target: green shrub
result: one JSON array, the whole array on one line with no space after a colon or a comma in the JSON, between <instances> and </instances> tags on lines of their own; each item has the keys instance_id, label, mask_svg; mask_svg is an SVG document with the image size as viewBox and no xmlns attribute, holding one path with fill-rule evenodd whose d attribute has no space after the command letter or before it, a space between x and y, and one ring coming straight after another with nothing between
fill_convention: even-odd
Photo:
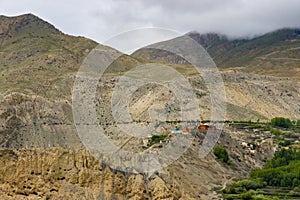
<instances>
[{"instance_id":1,"label":"green shrub","mask_svg":"<svg viewBox=\"0 0 300 200\"><path fill-rule=\"evenodd\" d=\"M271 127L270 132L277 137L279 137L281 133L281 131L277 129L272 129Z\"/></svg>"},{"instance_id":2,"label":"green shrub","mask_svg":"<svg viewBox=\"0 0 300 200\"><path fill-rule=\"evenodd\" d=\"M268 124L267 124L263 127L264 131L270 131L271 129L270 125Z\"/></svg>"},{"instance_id":3,"label":"green shrub","mask_svg":"<svg viewBox=\"0 0 300 200\"><path fill-rule=\"evenodd\" d=\"M261 188L262 188L267 185L265 184L267 183L262 182L261 180L255 179L243 179L245 180L241 180L236 182L232 184L232 187L241 187L247 190L253 189L254 190Z\"/></svg>"},{"instance_id":4,"label":"green shrub","mask_svg":"<svg viewBox=\"0 0 300 200\"><path fill-rule=\"evenodd\" d=\"M160 141L165 139L169 136L167 135L153 135L151 138L150 142L148 144L149 147L155 144L160 142Z\"/></svg>"},{"instance_id":5,"label":"green shrub","mask_svg":"<svg viewBox=\"0 0 300 200\"><path fill-rule=\"evenodd\" d=\"M265 188L269 186L276 187L280 187L287 188L292 192L286 193L286 195L292 197L300 197L300 151L295 149L283 149L276 152L273 158L267 161L267 162L263 168L251 171L249 179L242 180L232 183L227 189L223 191L224 195L226 198L232 194L234 194L230 197L239 197L233 199L258 200L273 200L278 199L276 193L266 193ZM281 193L284 195L285 193Z\"/></svg>"},{"instance_id":6,"label":"green shrub","mask_svg":"<svg viewBox=\"0 0 300 200\"><path fill-rule=\"evenodd\" d=\"M247 191L239 195L241 199L246 200L252 200L255 198L253 198L255 194L256 194L254 190L250 190L248 191Z\"/></svg>"},{"instance_id":7,"label":"green shrub","mask_svg":"<svg viewBox=\"0 0 300 200\"><path fill-rule=\"evenodd\" d=\"M290 149L286 150L287 149L283 149L281 150L276 152L273 158L266 162L264 169L269 168L274 168L288 165L291 161L300 161L300 151L298 151L294 149Z\"/></svg>"},{"instance_id":8,"label":"green shrub","mask_svg":"<svg viewBox=\"0 0 300 200\"><path fill-rule=\"evenodd\" d=\"M226 195L225 198L227 200L235 200L236 199L235 195L229 194L231 195Z\"/></svg>"},{"instance_id":9,"label":"green shrub","mask_svg":"<svg viewBox=\"0 0 300 200\"><path fill-rule=\"evenodd\" d=\"M253 198L255 200L269 200L271 199L266 197L262 194L257 194L259 195L254 195Z\"/></svg>"},{"instance_id":10,"label":"green shrub","mask_svg":"<svg viewBox=\"0 0 300 200\"><path fill-rule=\"evenodd\" d=\"M273 126L285 128L292 128L293 126L293 124L291 120L286 118L280 117L276 117L271 120L271 125Z\"/></svg>"},{"instance_id":11,"label":"green shrub","mask_svg":"<svg viewBox=\"0 0 300 200\"><path fill-rule=\"evenodd\" d=\"M222 192L225 194L239 194L246 191L245 189L241 187L237 187L232 184L228 189L224 189Z\"/></svg>"},{"instance_id":12,"label":"green shrub","mask_svg":"<svg viewBox=\"0 0 300 200\"><path fill-rule=\"evenodd\" d=\"M291 145L291 141L287 140L281 140L279 143L279 145L285 147Z\"/></svg>"},{"instance_id":13,"label":"green shrub","mask_svg":"<svg viewBox=\"0 0 300 200\"><path fill-rule=\"evenodd\" d=\"M231 160L230 159L227 151L225 147L223 146L218 146L216 147L215 147L214 151L214 155L220 160L225 163L230 165L231 164Z\"/></svg>"},{"instance_id":14,"label":"green shrub","mask_svg":"<svg viewBox=\"0 0 300 200\"><path fill-rule=\"evenodd\" d=\"M250 175L252 179L260 179L266 182L267 182L267 184L271 186L290 187L296 187L300 186L300 152L292 149L288 150L283 149L275 153L275 157L268 161L267 162L263 169L256 170L252 171Z\"/></svg>"},{"instance_id":15,"label":"green shrub","mask_svg":"<svg viewBox=\"0 0 300 200\"><path fill-rule=\"evenodd\" d=\"M300 187L296 187L292 190L295 192L296 192L300 193Z\"/></svg>"}]
</instances>

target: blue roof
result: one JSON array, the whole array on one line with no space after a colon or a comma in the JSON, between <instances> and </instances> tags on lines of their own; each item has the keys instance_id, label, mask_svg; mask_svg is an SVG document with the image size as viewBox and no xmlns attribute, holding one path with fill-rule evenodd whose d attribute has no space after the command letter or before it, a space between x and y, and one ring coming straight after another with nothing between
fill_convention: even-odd
<instances>
[{"instance_id":1,"label":"blue roof","mask_svg":"<svg viewBox=\"0 0 300 200\"><path fill-rule=\"evenodd\" d=\"M171 133L182 133L182 130L171 130Z\"/></svg>"}]
</instances>

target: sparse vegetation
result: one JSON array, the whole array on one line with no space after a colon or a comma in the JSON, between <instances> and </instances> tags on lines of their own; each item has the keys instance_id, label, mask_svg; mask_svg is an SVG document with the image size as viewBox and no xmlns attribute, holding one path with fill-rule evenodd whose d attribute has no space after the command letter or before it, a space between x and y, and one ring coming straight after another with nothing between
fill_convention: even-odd
<instances>
[{"instance_id":1,"label":"sparse vegetation","mask_svg":"<svg viewBox=\"0 0 300 200\"><path fill-rule=\"evenodd\" d=\"M199 98L206 96L207 94L203 92L196 92L196 96Z\"/></svg>"},{"instance_id":2,"label":"sparse vegetation","mask_svg":"<svg viewBox=\"0 0 300 200\"><path fill-rule=\"evenodd\" d=\"M279 137L281 135L281 131L277 129L270 128L270 132L277 137Z\"/></svg>"},{"instance_id":3,"label":"sparse vegetation","mask_svg":"<svg viewBox=\"0 0 300 200\"><path fill-rule=\"evenodd\" d=\"M169 136L166 134L164 135L153 135L150 140L148 144L148 147L153 146L153 145L158 143L163 140L164 140Z\"/></svg>"}]
</instances>

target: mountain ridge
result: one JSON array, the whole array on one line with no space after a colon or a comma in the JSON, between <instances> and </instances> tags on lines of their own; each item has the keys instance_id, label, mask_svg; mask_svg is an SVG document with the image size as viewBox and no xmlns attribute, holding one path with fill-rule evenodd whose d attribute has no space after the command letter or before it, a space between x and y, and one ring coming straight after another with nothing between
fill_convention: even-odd
<instances>
[{"instance_id":1,"label":"mountain ridge","mask_svg":"<svg viewBox=\"0 0 300 200\"><path fill-rule=\"evenodd\" d=\"M62 34L62 32L60 31L51 24L32 14L22 14L24 15L9 17L3 16L0 16L0 36L1 46L4 46L16 41L22 37L46 37L51 35L52 34Z\"/></svg>"},{"instance_id":2,"label":"mountain ridge","mask_svg":"<svg viewBox=\"0 0 300 200\"><path fill-rule=\"evenodd\" d=\"M300 28L283 28L249 39L245 38L235 39L228 39L228 37L223 35L217 35L219 36L215 43L208 46L206 44L203 40L204 36L209 36L209 34L203 34L205 35L197 34L189 34L190 37L194 39L205 48L207 49L208 53L210 53L220 67L227 67L233 65L241 66L241 62L237 59L238 60L229 61L229 57L233 58L242 56L246 57L247 55L254 56L260 55L263 52L256 52L259 50L265 49L263 48L274 46L280 48L281 43L288 42L294 40L300 39ZM266 50L266 54L271 52L271 50ZM220 55L225 53L225 56ZM227 56L227 59L223 58ZM289 45L288 43L284 45Z\"/></svg>"},{"instance_id":3,"label":"mountain ridge","mask_svg":"<svg viewBox=\"0 0 300 200\"><path fill-rule=\"evenodd\" d=\"M299 65L300 66L300 28L284 28L286 29L281 29L250 39L228 39L228 37L224 35L215 33L201 34L193 32L186 34L200 44L208 53L214 61L219 69L238 69L245 72L263 75L268 75L280 77L289 77L299 79L300 75ZM189 63L179 56L172 53L145 47L138 50L131 54L135 58L147 60L153 60L166 63L183 64ZM169 41L163 41L163 43L167 43Z\"/></svg>"}]
</instances>

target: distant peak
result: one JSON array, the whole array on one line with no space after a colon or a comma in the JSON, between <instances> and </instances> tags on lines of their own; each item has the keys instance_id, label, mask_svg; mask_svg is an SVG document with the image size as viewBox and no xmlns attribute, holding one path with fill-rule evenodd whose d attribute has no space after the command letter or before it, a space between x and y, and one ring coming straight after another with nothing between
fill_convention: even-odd
<instances>
[{"instance_id":1,"label":"distant peak","mask_svg":"<svg viewBox=\"0 0 300 200\"><path fill-rule=\"evenodd\" d=\"M205 33L203 34L196 32L191 32L187 34L191 37L194 37L206 39L213 40L228 40L228 37L226 35L218 33L212 32Z\"/></svg>"},{"instance_id":2,"label":"distant peak","mask_svg":"<svg viewBox=\"0 0 300 200\"><path fill-rule=\"evenodd\" d=\"M192 31L186 34L194 39L198 39L199 40L203 39L208 40L246 40L258 38L267 35L279 35L283 34L292 36L299 35L300 35L300 27L285 27L283 28L277 29L269 32L257 35L253 37L246 37L248 36L240 37L230 37L224 34L213 32L201 33L197 31Z\"/></svg>"},{"instance_id":3,"label":"distant peak","mask_svg":"<svg viewBox=\"0 0 300 200\"><path fill-rule=\"evenodd\" d=\"M267 35L275 34L279 34L294 35L300 35L300 28L296 28L288 27L290 28L286 28L278 29L274 31L268 33L265 35L269 34Z\"/></svg>"},{"instance_id":4,"label":"distant peak","mask_svg":"<svg viewBox=\"0 0 300 200\"><path fill-rule=\"evenodd\" d=\"M32 34L35 35L45 35L53 33L62 33L52 25L46 21L31 13L27 13L29 14L24 14L17 16L0 16L0 28L1 32L7 35L13 36L20 35Z\"/></svg>"},{"instance_id":5,"label":"distant peak","mask_svg":"<svg viewBox=\"0 0 300 200\"><path fill-rule=\"evenodd\" d=\"M192 32L188 33L187 35L191 37L191 38L195 40L205 48L207 48L214 44L219 42L222 41L228 41L228 37L222 34L212 32L208 33L201 34L195 31Z\"/></svg>"},{"instance_id":6,"label":"distant peak","mask_svg":"<svg viewBox=\"0 0 300 200\"><path fill-rule=\"evenodd\" d=\"M0 18L5 18L10 20L25 19L36 19L44 21L37 16L31 13L25 13L27 14L23 14L15 16L10 16L0 15Z\"/></svg>"},{"instance_id":7,"label":"distant peak","mask_svg":"<svg viewBox=\"0 0 300 200\"><path fill-rule=\"evenodd\" d=\"M39 17L31 13L27 13L23 14L15 17L31 18L39 18Z\"/></svg>"}]
</instances>

